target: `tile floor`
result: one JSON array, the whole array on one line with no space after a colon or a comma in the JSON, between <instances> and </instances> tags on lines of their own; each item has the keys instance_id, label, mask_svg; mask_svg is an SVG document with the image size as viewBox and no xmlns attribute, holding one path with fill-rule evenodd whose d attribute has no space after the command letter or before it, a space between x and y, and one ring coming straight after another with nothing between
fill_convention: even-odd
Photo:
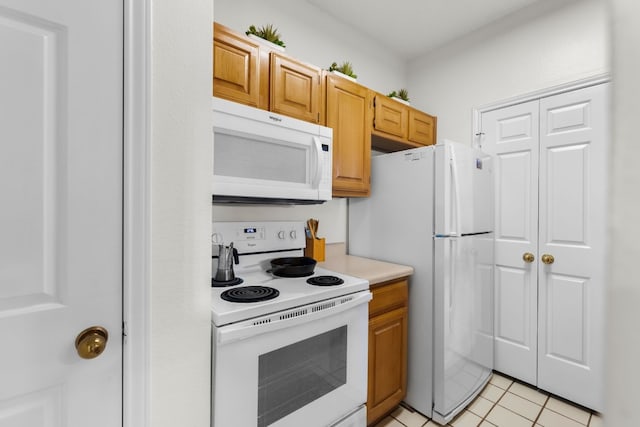
<instances>
[{"instance_id":1,"label":"tile floor","mask_svg":"<svg viewBox=\"0 0 640 427\"><path fill-rule=\"evenodd\" d=\"M470 405L446 426L456 427L564 427L602 427L602 419L599 415L578 407L533 388L496 373L494 373L491 380L480 394ZM400 406L389 416L374 426L376 427L436 427L440 425L417 413Z\"/></svg>"}]
</instances>

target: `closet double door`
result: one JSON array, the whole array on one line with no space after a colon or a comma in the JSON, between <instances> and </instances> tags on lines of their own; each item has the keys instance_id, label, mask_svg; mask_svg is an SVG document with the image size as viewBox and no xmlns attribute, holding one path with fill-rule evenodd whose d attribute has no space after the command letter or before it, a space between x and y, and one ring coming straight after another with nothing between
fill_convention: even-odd
<instances>
[{"instance_id":1,"label":"closet double door","mask_svg":"<svg viewBox=\"0 0 640 427\"><path fill-rule=\"evenodd\" d=\"M598 411L603 409L604 304L606 272L607 150L609 135L608 82L482 113L480 122L484 150L495 156L494 168L496 197L495 216L495 369L579 404Z\"/></svg>"}]
</instances>

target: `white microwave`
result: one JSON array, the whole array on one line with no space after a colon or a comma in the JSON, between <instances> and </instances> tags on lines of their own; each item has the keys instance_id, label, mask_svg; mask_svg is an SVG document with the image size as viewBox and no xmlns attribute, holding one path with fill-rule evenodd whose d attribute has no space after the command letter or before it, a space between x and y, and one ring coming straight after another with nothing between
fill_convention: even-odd
<instances>
[{"instance_id":1,"label":"white microwave","mask_svg":"<svg viewBox=\"0 0 640 427\"><path fill-rule=\"evenodd\" d=\"M332 129L219 98L213 97L214 166L213 173L213 203L317 204L332 199Z\"/></svg>"}]
</instances>

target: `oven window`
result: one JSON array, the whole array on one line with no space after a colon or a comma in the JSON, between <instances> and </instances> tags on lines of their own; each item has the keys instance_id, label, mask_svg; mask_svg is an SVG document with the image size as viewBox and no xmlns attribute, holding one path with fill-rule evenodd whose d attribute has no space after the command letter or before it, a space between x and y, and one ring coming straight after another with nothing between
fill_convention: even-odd
<instances>
[{"instance_id":1,"label":"oven window","mask_svg":"<svg viewBox=\"0 0 640 427\"><path fill-rule=\"evenodd\" d=\"M287 346L259 356L258 423L258 427L264 427L271 424L346 383L347 375L347 325Z\"/></svg>"}]
</instances>

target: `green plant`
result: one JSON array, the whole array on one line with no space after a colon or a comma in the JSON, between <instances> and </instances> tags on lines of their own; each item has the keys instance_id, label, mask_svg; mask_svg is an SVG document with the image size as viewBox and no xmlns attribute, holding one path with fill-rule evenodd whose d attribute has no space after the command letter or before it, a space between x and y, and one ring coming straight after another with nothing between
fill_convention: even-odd
<instances>
[{"instance_id":1,"label":"green plant","mask_svg":"<svg viewBox=\"0 0 640 427\"><path fill-rule=\"evenodd\" d=\"M408 92L406 89L400 89L398 92L394 91L393 91L386 96L390 97L396 97L408 102L409 101Z\"/></svg>"},{"instance_id":2,"label":"green plant","mask_svg":"<svg viewBox=\"0 0 640 427\"><path fill-rule=\"evenodd\" d=\"M277 29L272 24L268 24L257 29L254 25L251 25L245 33L247 35L251 34L283 47L286 47L284 43L280 38L281 37Z\"/></svg>"},{"instance_id":3,"label":"green plant","mask_svg":"<svg viewBox=\"0 0 640 427\"><path fill-rule=\"evenodd\" d=\"M329 71L337 71L341 73L351 77L355 79L357 76L354 72L351 63L347 61L344 61L340 66L335 62L333 62L329 68Z\"/></svg>"}]
</instances>

